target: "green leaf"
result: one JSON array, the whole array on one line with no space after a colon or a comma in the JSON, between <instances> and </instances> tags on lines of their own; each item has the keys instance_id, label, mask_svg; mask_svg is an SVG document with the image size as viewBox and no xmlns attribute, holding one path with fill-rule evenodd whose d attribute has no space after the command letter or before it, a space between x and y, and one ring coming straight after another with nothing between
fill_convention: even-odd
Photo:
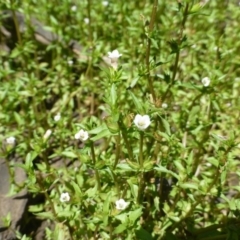
<instances>
[{"instance_id":1,"label":"green leaf","mask_svg":"<svg viewBox=\"0 0 240 240\"><path fill-rule=\"evenodd\" d=\"M137 171L139 170L140 166L138 163L134 162L131 161L127 159L128 160L126 160L129 165L130 168L132 168L132 170Z\"/></svg>"},{"instance_id":2,"label":"green leaf","mask_svg":"<svg viewBox=\"0 0 240 240\"><path fill-rule=\"evenodd\" d=\"M157 134L161 136L167 140L168 141L170 141L170 139L169 135L163 132L158 131Z\"/></svg>"},{"instance_id":3,"label":"green leaf","mask_svg":"<svg viewBox=\"0 0 240 240\"><path fill-rule=\"evenodd\" d=\"M40 218L54 220L54 217L52 213L50 212L42 212L40 213L36 213L34 214Z\"/></svg>"},{"instance_id":4,"label":"green leaf","mask_svg":"<svg viewBox=\"0 0 240 240\"><path fill-rule=\"evenodd\" d=\"M63 156L70 158L77 158L78 157L74 152L70 151L64 151L60 154Z\"/></svg>"},{"instance_id":5,"label":"green leaf","mask_svg":"<svg viewBox=\"0 0 240 240\"><path fill-rule=\"evenodd\" d=\"M80 188L77 183L73 182L71 182L72 185L75 191L75 194L76 192L78 196L81 196L82 194L82 192Z\"/></svg>"},{"instance_id":6,"label":"green leaf","mask_svg":"<svg viewBox=\"0 0 240 240\"><path fill-rule=\"evenodd\" d=\"M40 212L44 210L44 205L40 204L36 205L33 205L29 206L28 211L31 212L35 212L33 213L37 212Z\"/></svg>"},{"instance_id":7,"label":"green leaf","mask_svg":"<svg viewBox=\"0 0 240 240\"><path fill-rule=\"evenodd\" d=\"M170 170L169 170L163 166L159 165L156 167L154 167L155 170L159 172L167 173L171 175L177 179L180 177L175 173Z\"/></svg>"},{"instance_id":8,"label":"green leaf","mask_svg":"<svg viewBox=\"0 0 240 240\"><path fill-rule=\"evenodd\" d=\"M139 113L143 113L143 109L141 101L139 101L139 99L135 97L135 96L130 90L129 93L131 97L136 108L136 111Z\"/></svg>"},{"instance_id":9,"label":"green leaf","mask_svg":"<svg viewBox=\"0 0 240 240\"><path fill-rule=\"evenodd\" d=\"M85 193L89 198L90 196L90 198L95 196L97 191L97 183L94 188L89 188Z\"/></svg>"},{"instance_id":10,"label":"green leaf","mask_svg":"<svg viewBox=\"0 0 240 240\"><path fill-rule=\"evenodd\" d=\"M77 182L79 187L81 188L82 187L84 183L84 179L82 175L81 174L77 174L76 177Z\"/></svg>"},{"instance_id":11,"label":"green leaf","mask_svg":"<svg viewBox=\"0 0 240 240\"><path fill-rule=\"evenodd\" d=\"M18 124L20 126L24 125L24 119L19 113L15 112L14 111L14 116L16 121Z\"/></svg>"},{"instance_id":12,"label":"green leaf","mask_svg":"<svg viewBox=\"0 0 240 240\"><path fill-rule=\"evenodd\" d=\"M202 9L203 6L201 5L203 4L197 3L195 4L194 4L189 12L189 14L197 13L198 11Z\"/></svg>"},{"instance_id":13,"label":"green leaf","mask_svg":"<svg viewBox=\"0 0 240 240\"><path fill-rule=\"evenodd\" d=\"M229 202L229 206L230 210L234 211L238 208L236 208L235 199L231 199Z\"/></svg>"},{"instance_id":14,"label":"green leaf","mask_svg":"<svg viewBox=\"0 0 240 240\"><path fill-rule=\"evenodd\" d=\"M108 129L105 123L103 123L103 124L89 131L89 134L98 134L107 129Z\"/></svg>"},{"instance_id":15,"label":"green leaf","mask_svg":"<svg viewBox=\"0 0 240 240\"><path fill-rule=\"evenodd\" d=\"M39 155L34 151L32 151L28 153L26 157L25 164L25 166L28 167L26 168L30 170L33 166L33 162L32 164L33 160Z\"/></svg>"},{"instance_id":16,"label":"green leaf","mask_svg":"<svg viewBox=\"0 0 240 240\"><path fill-rule=\"evenodd\" d=\"M112 136L110 135L114 135L108 130L110 129L106 129L104 130L94 137L91 138L92 141L96 141L102 138Z\"/></svg>"},{"instance_id":17,"label":"green leaf","mask_svg":"<svg viewBox=\"0 0 240 240\"><path fill-rule=\"evenodd\" d=\"M115 218L121 221L122 224L127 224L128 222L128 213L125 213L117 215L116 214Z\"/></svg>"},{"instance_id":18,"label":"green leaf","mask_svg":"<svg viewBox=\"0 0 240 240\"><path fill-rule=\"evenodd\" d=\"M112 84L110 93L111 105L114 106L116 105L117 98L117 94L115 84Z\"/></svg>"},{"instance_id":19,"label":"green leaf","mask_svg":"<svg viewBox=\"0 0 240 240\"><path fill-rule=\"evenodd\" d=\"M68 218L72 216L73 216L73 212L71 211L68 210L70 209L66 209L62 211L59 211L57 212L57 216L63 218Z\"/></svg>"},{"instance_id":20,"label":"green leaf","mask_svg":"<svg viewBox=\"0 0 240 240\"><path fill-rule=\"evenodd\" d=\"M166 130L166 133L170 136L171 135L170 126L168 122L163 118L161 117L162 122L165 130Z\"/></svg>"},{"instance_id":21,"label":"green leaf","mask_svg":"<svg viewBox=\"0 0 240 240\"><path fill-rule=\"evenodd\" d=\"M132 224L134 224L137 219L140 218L141 214L142 216L142 208L139 208L139 209L132 211L130 211L129 215L129 219Z\"/></svg>"},{"instance_id":22,"label":"green leaf","mask_svg":"<svg viewBox=\"0 0 240 240\"><path fill-rule=\"evenodd\" d=\"M130 164L125 163L121 163L117 165L117 168L128 171L132 171L133 169L128 165Z\"/></svg>"},{"instance_id":23,"label":"green leaf","mask_svg":"<svg viewBox=\"0 0 240 240\"><path fill-rule=\"evenodd\" d=\"M155 163L155 161L150 159L151 160L145 160L143 164L143 167L145 171L149 171L152 170Z\"/></svg>"},{"instance_id":24,"label":"green leaf","mask_svg":"<svg viewBox=\"0 0 240 240\"><path fill-rule=\"evenodd\" d=\"M53 234L53 240L65 240L65 235L64 224L60 223L56 223L55 228Z\"/></svg>"},{"instance_id":25,"label":"green leaf","mask_svg":"<svg viewBox=\"0 0 240 240\"><path fill-rule=\"evenodd\" d=\"M217 160L217 159L213 157L209 157L208 159L207 157L207 161L213 165L213 166L218 167L219 165L219 160Z\"/></svg>"},{"instance_id":26,"label":"green leaf","mask_svg":"<svg viewBox=\"0 0 240 240\"><path fill-rule=\"evenodd\" d=\"M125 224L121 224L115 228L113 232L114 234L118 234L121 233L127 229L128 229L128 226Z\"/></svg>"},{"instance_id":27,"label":"green leaf","mask_svg":"<svg viewBox=\"0 0 240 240\"><path fill-rule=\"evenodd\" d=\"M108 194L104 202L103 207L103 212L104 214L108 214L109 213L109 209L111 196L111 192L109 193Z\"/></svg>"},{"instance_id":28,"label":"green leaf","mask_svg":"<svg viewBox=\"0 0 240 240\"><path fill-rule=\"evenodd\" d=\"M138 240L153 240L153 239L150 233L145 230L146 229L140 228L138 231L137 229L135 233Z\"/></svg>"},{"instance_id":29,"label":"green leaf","mask_svg":"<svg viewBox=\"0 0 240 240\"><path fill-rule=\"evenodd\" d=\"M137 77L133 79L130 84L130 88L133 88L135 86L139 79L139 77Z\"/></svg>"},{"instance_id":30,"label":"green leaf","mask_svg":"<svg viewBox=\"0 0 240 240\"><path fill-rule=\"evenodd\" d=\"M138 185L137 185L133 183L131 178L127 180L127 181L130 186L132 195L133 195L135 199L137 199L138 193L138 189L139 189Z\"/></svg>"},{"instance_id":31,"label":"green leaf","mask_svg":"<svg viewBox=\"0 0 240 240\"><path fill-rule=\"evenodd\" d=\"M198 190L198 184L195 183L191 183L187 182L189 183L184 183L180 184L180 188L181 187L185 189L193 189Z\"/></svg>"},{"instance_id":32,"label":"green leaf","mask_svg":"<svg viewBox=\"0 0 240 240\"><path fill-rule=\"evenodd\" d=\"M106 124L105 123L100 126L88 132L91 134L98 134L90 139L93 141L95 141L105 137L111 136L113 135L109 130Z\"/></svg>"},{"instance_id":33,"label":"green leaf","mask_svg":"<svg viewBox=\"0 0 240 240\"><path fill-rule=\"evenodd\" d=\"M174 161L174 165L177 167L178 171L182 172L186 172L186 168L184 167L180 161Z\"/></svg>"}]
</instances>

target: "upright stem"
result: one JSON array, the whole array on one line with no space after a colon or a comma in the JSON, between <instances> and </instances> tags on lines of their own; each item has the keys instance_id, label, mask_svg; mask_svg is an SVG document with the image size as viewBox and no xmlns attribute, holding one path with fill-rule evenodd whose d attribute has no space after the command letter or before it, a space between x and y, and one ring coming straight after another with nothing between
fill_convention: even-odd
<instances>
[{"instance_id":1,"label":"upright stem","mask_svg":"<svg viewBox=\"0 0 240 240\"><path fill-rule=\"evenodd\" d=\"M19 24L17 18L16 13L13 9L12 11L13 19L15 27L18 40L20 45L22 44L21 34L20 33Z\"/></svg>"},{"instance_id":2,"label":"upright stem","mask_svg":"<svg viewBox=\"0 0 240 240\"><path fill-rule=\"evenodd\" d=\"M149 88L154 101L156 100L156 96L154 91L152 79L150 75L150 60L149 62L150 57L151 39L148 35L147 46L146 55L146 59L147 75ZM149 27L149 35L151 34L153 30L156 17L157 8L158 4L158 0L155 0L153 6L150 22Z\"/></svg>"},{"instance_id":3,"label":"upright stem","mask_svg":"<svg viewBox=\"0 0 240 240\"><path fill-rule=\"evenodd\" d=\"M117 165L119 160L120 150L121 147L120 144L121 139L120 132L119 132L115 139L116 139L116 155L115 153L116 157L115 155L115 160L113 168L113 171L115 169Z\"/></svg>"},{"instance_id":4,"label":"upright stem","mask_svg":"<svg viewBox=\"0 0 240 240\"><path fill-rule=\"evenodd\" d=\"M177 49L175 60L174 67L174 68L170 84L169 85L162 98L162 102L164 102L167 97L168 93L170 92L171 88L174 84L175 79L176 77L178 66L180 55L180 48ZM187 3L184 10L183 17L181 24L181 27L179 35L177 40L178 44L178 47L181 45L183 37L183 33L187 19L189 7L189 3Z\"/></svg>"},{"instance_id":5,"label":"upright stem","mask_svg":"<svg viewBox=\"0 0 240 240\"><path fill-rule=\"evenodd\" d=\"M129 142L124 128L125 128L122 122L120 121L118 121L118 124L121 131L122 135L124 141L128 152L129 158L129 160L133 161L133 154L131 146Z\"/></svg>"},{"instance_id":6,"label":"upright stem","mask_svg":"<svg viewBox=\"0 0 240 240\"><path fill-rule=\"evenodd\" d=\"M172 74L171 84L173 85L177 72L178 65L180 53L180 50L178 50L176 54L174 67L173 76Z\"/></svg>"},{"instance_id":7,"label":"upright stem","mask_svg":"<svg viewBox=\"0 0 240 240\"><path fill-rule=\"evenodd\" d=\"M139 151L140 149L139 156L139 161L141 169L142 171L143 169L143 141L144 133L142 132L140 132L140 146L138 147L140 147Z\"/></svg>"},{"instance_id":8,"label":"upright stem","mask_svg":"<svg viewBox=\"0 0 240 240\"><path fill-rule=\"evenodd\" d=\"M94 167L96 163L96 161L95 154L93 142L91 142L91 152L93 163ZM100 183L100 179L98 170L95 169L95 177L96 175L97 187L99 191L101 187Z\"/></svg>"},{"instance_id":9,"label":"upright stem","mask_svg":"<svg viewBox=\"0 0 240 240\"><path fill-rule=\"evenodd\" d=\"M144 133L142 132L140 132L140 137L139 156L140 172L141 170L140 175L138 194L138 198L137 201L139 205L141 201L142 192L144 188L144 177L143 160L143 141Z\"/></svg>"}]
</instances>

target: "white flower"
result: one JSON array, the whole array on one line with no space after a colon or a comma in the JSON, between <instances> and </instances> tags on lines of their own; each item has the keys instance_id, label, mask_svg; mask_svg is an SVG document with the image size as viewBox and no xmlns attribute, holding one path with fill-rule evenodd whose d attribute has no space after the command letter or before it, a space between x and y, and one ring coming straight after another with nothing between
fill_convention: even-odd
<instances>
[{"instance_id":1,"label":"white flower","mask_svg":"<svg viewBox=\"0 0 240 240\"><path fill-rule=\"evenodd\" d=\"M117 62L118 58L123 55L119 53L118 50L115 50L111 52L108 52L108 57L112 60L110 61Z\"/></svg>"},{"instance_id":2,"label":"white flower","mask_svg":"<svg viewBox=\"0 0 240 240\"><path fill-rule=\"evenodd\" d=\"M60 197L60 201L63 202L68 202L70 199L69 193L65 192L63 192Z\"/></svg>"},{"instance_id":3,"label":"white flower","mask_svg":"<svg viewBox=\"0 0 240 240\"><path fill-rule=\"evenodd\" d=\"M60 120L61 118L61 117L60 113L56 113L58 114L54 116L54 121L56 122Z\"/></svg>"},{"instance_id":4,"label":"white flower","mask_svg":"<svg viewBox=\"0 0 240 240\"><path fill-rule=\"evenodd\" d=\"M104 6L108 6L109 2L107 1L103 1L102 4Z\"/></svg>"},{"instance_id":5,"label":"white flower","mask_svg":"<svg viewBox=\"0 0 240 240\"><path fill-rule=\"evenodd\" d=\"M142 116L138 114L135 116L134 123L140 130L144 130L149 126L151 122L150 121L150 117L147 115Z\"/></svg>"},{"instance_id":6,"label":"white flower","mask_svg":"<svg viewBox=\"0 0 240 240\"><path fill-rule=\"evenodd\" d=\"M45 140L49 138L52 133L52 130L48 129L45 133L43 137Z\"/></svg>"},{"instance_id":7,"label":"white flower","mask_svg":"<svg viewBox=\"0 0 240 240\"><path fill-rule=\"evenodd\" d=\"M8 137L6 140L6 143L11 145L15 144L16 139L14 138L16 137L10 136L12 137Z\"/></svg>"},{"instance_id":8,"label":"white flower","mask_svg":"<svg viewBox=\"0 0 240 240\"><path fill-rule=\"evenodd\" d=\"M124 199L120 199L115 202L116 205L116 209L119 210L124 210L129 204L129 202L125 202L125 200Z\"/></svg>"},{"instance_id":9,"label":"white flower","mask_svg":"<svg viewBox=\"0 0 240 240\"><path fill-rule=\"evenodd\" d=\"M68 60L68 64L69 66L73 65L73 60L69 59L71 60Z\"/></svg>"},{"instance_id":10,"label":"white flower","mask_svg":"<svg viewBox=\"0 0 240 240\"><path fill-rule=\"evenodd\" d=\"M201 81L202 81L203 86L208 87L210 85L210 81L211 81L208 77L204 77Z\"/></svg>"},{"instance_id":11,"label":"white flower","mask_svg":"<svg viewBox=\"0 0 240 240\"><path fill-rule=\"evenodd\" d=\"M71 7L71 11L75 12L77 9L76 5L74 5Z\"/></svg>"},{"instance_id":12,"label":"white flower","mask_svg":"<svg viewBox=\"0 0 240 240\"><path fill-rule=\"evenodd\" d=\"M90 21L89 18L84 18L84 20L85 24L89 24Z\"/></svg>"},{"instance_id":13,"label":"white flower","mask_svg":"<svg viewBox=\"0 0 240 240\"><path fill-rule=\"evenodd\" d=\"M162 103L162 108L166 109L168 106L168 104L166 103Z\"/></svg>"},{"instance_id":14,"label":"white flower","mask_svg":"<svg viewBox=\"0 0 240 240\"><path fill-rule=\"evenodd\" d=\"M118 58L123 55L119 53L118 50L115 50L111 52L108 52L108 57L110 60L110 62L109 63L114 70L117 70L118 66Z\"/></svg>"},{"instance_id":15,"label":"white flower","mask_svg":"<svg viewBox=\"0 0 240 240\"><path fill-rule=\"evenodd\" d=\"M86 141L89 137L89 136L88 132L81 129L80 131L75 134L75 139L80 139L82 141Z\"/></svg>"}]
</instances>

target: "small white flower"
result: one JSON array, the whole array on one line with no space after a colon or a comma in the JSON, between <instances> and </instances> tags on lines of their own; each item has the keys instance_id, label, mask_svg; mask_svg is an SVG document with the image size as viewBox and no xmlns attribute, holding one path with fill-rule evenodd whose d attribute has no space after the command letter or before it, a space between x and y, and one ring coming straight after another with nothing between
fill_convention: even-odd
<instances>
[{"instance_id":1,"label":"small white flower","mask_svg":"<svg viewBox=\"0 0 240 240\"><path fill-rule=\"evenodd\" d=\"M109 2L107 1L103 1L102 4L104 6L108 6Z\"/></svg>"},{"instance_id":2,"label":"small white flower","mask_svg":"<svg viewBox=\"0 0 240 240\"><path fill-rule=\"evenodd\" d=\"M75 5L74 4L71 8L71 11L75 12L77 10L77 6Z\"/></svg>"},{"instance_id":3,"label":"small white flower","mask_svg":"<svg viewBox=\"0 0 240 240\"><path fill-rule=\"evenodd\" d=\"M114 70L117 70L118 66L118 58L123 55L119 53L118 50L115 50L111 52L108 52L108 57L110 60L110 62L109 63Z\"/></svg>"},{"instance_id":4,"label":"small white flower","mask_svg":"<svg viewBox=\"0 0 240 240\"><path fill-rule=\"evenodd\" d=\"M84 20L85 24L89 24L90 21L89 18L84 18Z\"/></svg>"},{"instance_id":5,"label":"small white flower","mask_svg":"<svg viewBox=\"0 0 240 240\"><path fill-rule=\"evenodd\" d=\"M75 139L80 139L82 141L86 141L89 137L89 136L88 132L81 129L80 131L75 134Z\"/></svg>"},{"instance_id":6,"label":"small white flower","mask_svg":"<svg viewBox=\"0 0 240 240\"><path fill-rule=\"evenodd\" d=\"M11 145L15 144L16 140L15 137L11 136L12 137L9 137L6 139L6 143Z\"/></svg>"},{"instance_id":7,"label":"small white flower","mask_svg":"<svg viewBox=\"0 0 240 240\"><path fill-rule=\"evenodd\" d=\"M63 202L68 202L70 199L69 193L65 192L63 192L60 197L60 201Z\"/></svg>"},{"instance_id":8,"label":"small white flower","mask_svg":"<svg viewBox=\"0 0 240 240\"><path fill-rule=\"evenodd\" d=\"M108 52L108 56L111 60L112 61L116 62L120 56L121 56L123 55L119 53L118 50L115 50L111 52Z\"/></svg>"},{"instance_id":9,"label":"small white flower","mask_svg":"<svg viewBox=\"0 0 240 240\"><path fill-rule=\"evenodd\" d=\"M56 113L58 114L54 116L54 121L56 122L60 120L61 118L61 117L60 113Z\"/></svg>"},{"instance_id":10,"label":"small white flower","mask_svg":"<svg viewBox=\"0 0 240 240\"><path fill-rule=\"evenodd\" d=\"M129 202L125 202L125 200L124 199L120 199L115 202L116 205L116 209L119 210L124 210L129 204Z\"/></svg>"},{"instance_id":11,"label":"small white flower","mask_svg":"<svg viewBox=\"0 0 240 240\"><path fill-rule=\"evenodd\" d=\"M73 60L69 59L71 60L68 60L68 64L69 66L73 65Z\"/></svg>"},{"instance_id":12,"label":"small white flower","mask_svg":"<svg viewBox=\"0 0 240 240\"><path fill-rule=\"evenodd\" d=\"M140 116L142 115L137 114L134 119L134 124L141 130L145 130L150 124L151 123L150 118L148 115Z\"/></svg>"},{"instance_id":13,"label":"small white flower","mask_svg":"<svg viewBox=\"0 0 240 240\"><path fill-rule=\"evenodd\" d=\"M168 104L166 103L162 103L162 108L166 109L168 106Z\"/></svg>"},{"instance_id":14,"label":"small white flower","mask_svg":"<svg viewBox=\"0 0 240 240\"><path fill-rule=\"evenodd\" d=\"M45 133L43 137L44 140L48 139L52 133L52 130L48 129Z\"/></svg>"},{"instance_id":15,"label":"small white flower","mask_svg":"<svg viewBox=\"0 0 240 240\"><path fill-rule=\"evenodd\" d=\"M202 81L203 86L208 87L209 86L211 81L208 77L204 77L201 81Z\"/></svg>"}]
</instances>

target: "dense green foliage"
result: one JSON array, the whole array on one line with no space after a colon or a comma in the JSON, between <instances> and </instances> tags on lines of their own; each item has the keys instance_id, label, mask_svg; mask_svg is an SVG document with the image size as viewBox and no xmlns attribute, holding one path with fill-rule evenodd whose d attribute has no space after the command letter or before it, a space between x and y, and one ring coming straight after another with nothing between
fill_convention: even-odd
<instances>
[{"instance_id":1,"label":"dense green foliage","mask_svg":"<svg viewBox=\"0 0 240 240\"><path fill-rule=\"evenodd\" d=\"M16 1L0 1L2 8L24 13L27 27L33 16L43 23L45 28L57 34L62 39L43 46L37 42L30 27L21 35L17 45L8 53L1 52L0 83L0 136L3 143L1 155L9 160L10 171L16 157L23 159L20 165L29 177L20 187L13 183L12 194L25 187L32 196L43 195L45 200L28 208L38 218L50 221L46 232L46 239L137 239L141 240L162 239L170 240L179 239L239 239L240 189L238 179L239 173L239 101L240 87L239 68L240 32L236 30L239 24L240 8L235 1L198 1L194 0L158 1L108 1L84 0L78 1L64 0L60 1L36 0ZM118 68L114 69L102 59L116 48L122 56L118 59ZM151 125L142 131L133 121L137 114L150 116ZM77 40L83 47L81 56L76 55L67 47L71 38ZM81 129L88 131L89 137L85 142L73 137ZM123 198L127 203L123 210L116 209L116 202ZM15 136L16 144L5 143L10 136ZM18 233L19 239L31 239L30 235ZM62 193L69 193L70 199L61 199ZM59 122L53 119L59 112L61 116ZM48 137L44 134L49 128L52 132Z\"/></svg>"}]
</instances>

